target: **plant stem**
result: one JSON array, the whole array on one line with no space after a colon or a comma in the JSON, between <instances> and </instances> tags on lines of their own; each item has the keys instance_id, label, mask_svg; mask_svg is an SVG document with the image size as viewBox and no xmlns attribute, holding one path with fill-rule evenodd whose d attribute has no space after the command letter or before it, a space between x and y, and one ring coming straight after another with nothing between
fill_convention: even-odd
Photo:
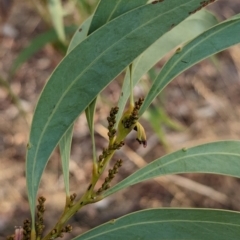
<instances>
[{"instance_id":1,"label":"plant stem","mask_svg":"<svg viewBox=\"0 0 240 240\"><path fill-rule=\"evenodd\" d=\"M133 72L133 65L132 62L129 66L130 76L130 106L134 106L134 102L133 91L133 80L132 76Z\"/></svg>"},{"instance_id":2,"label":"plant stem","mask_svg":"<svg viewBox=\"0 0 240 240\"><path fill-rule=\"evenodd\" d=\"M87 190L84 194L73 206L69 207L68 202L70 201L66 200L66 205L64 211L58 221L54 227L42 240L47 240L56 238L61 232L61 230L68 220L84 206L88 204L97 202L103 199L101 195L96 195L94 192L94 188L97 182L101 176L116 150L110 150L110 151L108 155L104 160L102 164L103 166L93 164L92 177L90 184ZM54 234L52 234L53 230L55 230Z\"/></svg>"},{"instance_id":3,"label":"plant stem","mask_svg":"<svg viewBox=\"0 0 240 240\"><path fill-rule=\"evenodd\" d=\"M97 159L96 152L95 140L94 131L91 135L92 145L93 159L93 164L96 164L96 157Z\"/></svg>"},{"instance_id":4,"label":"plant stem","mask_svg":"<svg viewBox=\"0 0 240 240\"><path fill-rule=\"evenodd\" d=\"M54 227L42 240L54 239L60 236L61 231L68 220L84 206L88 204L97 202L103 199L103 196L98 192L94 192L95 186L108 164L112 158L116 150L120 148L124 144L123 141L125 138L133 128L133 126L126 127L121 120L118 127L118 132L117 136L110 140L107 149L103 150L102 154L97 163L95 160L93 163L92 176L89 187L83 195L75 204L71 205L73 203L67 199L66 200L65 208L61 216L58 221ZM129 67L130 71L130 80L131 94L130 105L128 111L123 114L122 119L126 120L131 117L132 112L134 108L133 92L132 75L132 63ZM94 128L90 128L90 130ZM130 124L132 120L131 119Z\"/></svg>"},{"instance_id":5,"label":"plant stem","mask_svg":"<svg viewBox=\"0 0 240 240\"><path fill-rule=\"evenodd\" d=\"M31 240L35 240L36 238L36 233L35 228L32 228L31 233Z\"/></svg>"}]
</instances>

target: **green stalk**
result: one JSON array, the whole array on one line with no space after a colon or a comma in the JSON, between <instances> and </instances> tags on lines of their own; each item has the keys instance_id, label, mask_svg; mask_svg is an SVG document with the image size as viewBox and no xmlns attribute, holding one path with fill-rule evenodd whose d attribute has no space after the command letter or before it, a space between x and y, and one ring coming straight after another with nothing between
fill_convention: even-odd
<instances>
[{"instance_id":1,"label":"green stalk","mask_svg":"<svg viewBox=\"0 0 240 240\"><path fill-rule=\"evenodd\" d=\"M94 194L94 188L97 182L101 176L116 150L110 150L110 152L108 156L104 159L102 168L94 164L92 174L92 178L89 186L87 190L84 194L74 205L70 207L66 205L64 211L56 224L53 228L56 231L53 235L51 230L42 240L47 240L56 238L61 232L61 230L69 219L84 206L88 204L97 202L101 200L102 200L102 196Z\"/></svg>"},{"instance_id":2,"label":"green stalk","mask_svg":"<svg viewBox=\"0 0 240 240\"><path fill-rule=\"evenodd\" d=\"M129 66L130 76L130 106L134 106L134 102L133 91L133 77L132 79L133 71L133 65L132 62Z\"/></svg>"}]
</instances>

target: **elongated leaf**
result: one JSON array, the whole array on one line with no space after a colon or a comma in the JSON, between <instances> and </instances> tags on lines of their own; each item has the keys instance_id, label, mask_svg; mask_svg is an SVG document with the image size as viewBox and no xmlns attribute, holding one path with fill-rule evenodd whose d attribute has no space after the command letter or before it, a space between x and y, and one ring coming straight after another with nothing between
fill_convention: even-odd
<instances>
[{"instance_id":1,"label":"elongated leaf","mask_svg":"<svg viewBox=\"0 0 240 240\"><path fill-rule=\"evenodd\" d=\"M128 0L108 1L110 0L101 0L96 10L96 12L91 23L91 25L88 34L89 35L102 26L113 19L129 11L146 3L147 1L148 0L133 1L129 2ZM94 128L94 120L95 110L97 99L94 99L88 107L86 108L85 113L87 117L87 120L91 135L93 148L93 156L95 162L96 160L96 149L95 145Z\"/></svg>"},{"instance_id":2,"label":"elongated leaf","mask_svg":"<svg viewBox=\"0 0 240 240\"><path fill-rule=\"evenodd\" d=\"M89 128L91 136L92 143L93 149L93 161L96 162L96 149L95 142L94 125L94 121L95 111L97 100L97 98L95 98L86 109L85 112Z\"/></svg>"},{"instance_id":3,"label":"elongated leaf","mask_svg":"<svg viewBox=\"0 0 240 240\"><path fill-rule=\"evenodd\" d=\"M102 15L106 16L107 10L105 4L107 1L107 7L111 9L111 6L109 5L109 1L102 0L99 5L97 11L97 19L95 16L94 21L92 21L92 17L89 17L78 30L73 37L73 38L68 49L68 53L69 52L87 37L87 33L89 34L93 32L97 27L101 27L100 22L98 22L99 16ZM104 21L109 21L118 16L115 14L122 14L126 11L132 10L133 7L136 7L142 5L142 2L146 2L146 0L132 3L130 4L124 0L125 1L120 1L117 5L112 1L111 3L114 8L113 11L108 14L110 16ZM94 116L96 103L96 99L92 101L92 102L87 108L85 111L89 128L91 133L93 148L93 156L94 160L96 158L95 153L94 126L93 121L94 120ZM71 139L66 140L68 139L65 137L61 138L66 141L71 141ZM67 154L64 154L65 149L66 148L62 149L63 155L64 156ZM89 32L89 30L90 22L92 27L93 26ZM69 138L72 138L72 135L68 135ZM101 22L101 24L105 24L107 22ZM63 146L64 145L60 144L60 149L62 145Z\"/></svg>"},{"instance_id":4,"label":"elongated leaf","mask_svg":"<svg viewBox=\"0 0 240 240\"><path fill-rule=\"evenodd\" d=\"M219 141L221 142L216 142L202 145L188 149L183 149L160 158L156 160L139 170L134 173L110 189L103 193L104 197L122 189L135 184L152 178L161 176L169 174L186 173L208 173L221 174L240 178L240 141Z\"/></svg>"},{"instance_id":5,"label":"elongated leaf","mask_svg":"<svg viewBox=\"0 0 240 240\"><path fill-rule=\"evenodd\" d=\"M90 25L92 21L92 16L90 16L79 28L74 35L71 41L68 50L67 54L68 53L71 51L87 37L89 31ZM93 124L94 111L95 111L96 100L94 100L87 108L85 111L88 124L91 133L92 135L94 131Z\"/></svg>"},{"instance_id":6,"label":"elongated leaf","mask_svg":"<svg viewBox=\"0 0 240 240\"><path fill-rule=\"evenodd\" d=\"M191 16L175 27L160 38L141 55L138 59L134 61L133 70L133 84L136 85L143 75L147 73L163 56L176 47L181 44L192 39L201 33L218 23L216 17L211 13L207 11L202 10ZM129 82L129 74L127 70L122 89L122 93L123 93L120 97L118 105L119 109L118 114L116 120L116 124L118 123L121 117L123 112L130 93Z\"/></svg>"},{"instance_id":7,"label":"elongated leaf","mask_svg":"<svg viewBox=\"0 0 240 240\"><path fill-rule=\"evenodd\" d=\"M92 131L93 128L94 130L93 116L95 111L96 99L93 99L95 100L91 103L90 103L89 107L85 110L86 112L86 116L90 131Z\"/></svg>"},{"instance_id":8,"label":"elongated leaf","mask_svg":"<svg viewBox=\"0 0 240 240\"><path fill-rule=\"evenodd\" d=\"M46 44L56 42L58 39L58 37L54 29L52 29L47 32L43 33L39 35L31 41L31 43L22 51L20 53L14 61L11 68L11 74L13 75L20 66L29 59L33 54L37 52L45 46ZM67 26L69 27L65 27L66 34L70 35L74 33L76 31L77 27L75 26Z\"/></svg>"},{"instance_id":9,"label":"elongated leaf","mask_svg":"<svg viewBox=\"0 0 240 240\"><path fill-rule=\"evenodd\" d=\"M65 189L67 196L69 196L69 164L71 148L73 129L73 124L72 124L67 131L63 136L60 141L59 144L61 159L64 179ZM67 54L73 50L75 46L79 44L87 37L87 33L91 22L91 17L86 20L76 32L73 37L68 48Z\"/></svg>"},{"instance_id":10,"label":"elongated leaf","mask_svg":"<svg viewBox=\"0 0 240 240\"><path fill-rule=\"evenodd\" d=\"M85 19L90 16L94 12L96 8L98 3L101 0L90 0L92 1L86 0L76 0L72 1L74 2L78 10L81 17L81 18Z\"/></svg>"},{"instance_id":11,"label":"elongated leaf","mask_svg":"<svg viewBox=\"0 0 240 240\"><path fill-rule=\"evenodd\" d=\"M147 48L166 32L168 31L172 24L174 15L174 23L177 24L188 16L190 12L199 7L199 0L171 0L156 4L148 4L135 10L129 12L111 21L90 35L65 57L53 73L46 85L41 95L34 115L30 134L29 147L27 152L26 173L29 200L32 217L32 224L34 226L35 200L39 184L43 171L52 152L65 132L79 115L107 85Z\"/></svg>"},{"instance_id":12,"label":"elongated leaf","mask_svg":"<svg viewBox=\"0 0 240 240\"><path fill-rule=\"evenodd\" d=\"M143 5L147 3L149 1L147 0L130 1L128 0L117 0L113 1L105 0L100 0L95 12L92 23L90 28L89 33L90 34L108 22L121 15L127 12Z\"/></svg>"},{"instance_id":13,"label":"elongated leaf","mask_svg":"<svg viewBox=\"0 0 240 240\"><path fill-rule=\"evenodd\" d=\"M240 42L240 34L235 34L240 32L240 19L239 15L231 19L219 24L214 27L203 33L187 44L179 51L174 54L170 60L166 63L157 77L154 82L140 110L140 114L143 114L144 112L149 106L153 100L171 80L185 70L189 68L198 62L208 57L236 44Z\"/></svg>"},{"instance_id":14,"label":"elongated leaf","mask_svg":"<svg viewBox=\"0 0 240 240\"><path fill-rule=\"evenodd\" d=\"M92 20L92 16L91 16L85 20L75 33L71 40L71 41L68 48L67 54L71 51L87 37L90 25Z\"/></svg>"},{"instance_id":15,"label":"elongated leaf","mask_svg":"<svg viewBox=\"0 0 240 240\"><path fill-rule=\"evenodd\" d=\"M108 21L109 21L118 16L126 12L131 10L136 7L142 5L148 1L144 0L142 0L137 2L131 2L124 0L117 3L113 1L111 2L105 0L101 0L99 5L97 9L95 17L92 22L92 17L91 17L87 20L85 22L79 29L75 34L73 38L69 47L68 52L70 51L77 45L87 37L87 31L89 35L90 34L98 28L100 27ZM96 99L94 99L90 105L89 105L85 111L89 128L91 133L93 148L93 156L94 160L96 158L95 153L94 126L93 122L96 104ZM101 22L98 21L100 16L107 16L108 14L108 17L104 19L106 20ZM68 142L71 140L66 138L66 136L61 139L64 139L64 142ZM63 148L61 152L63 152L63 156L65 156L65 148ZM89 29L90 22L93 27L92 26L90 30ZM61 144L60 145L60 149L65 145ZM110 9L110 11L107 15L107 9ZM68 138L72 138L72 136L68 134Z\"/></svg>"},{"instance_id":16,"label":"elongated leaf","mask_svg":"<svg viewBox=\"0 0 240 240\"><path fill-rule=\"evenodd\" d=\"M149 209L130 214L102 225L91 230L78 237L74 238L74 240L110 240L114 239L118 240L122 239L129 240L137 239L146 240L215 240L220 240L239 239L240 233L240 214L237 212L217 210L203 209Z\"/></svg>"},{"instance_id":17,"label":"elongated leaf","mask_svg":"<svg viewBox=\"0 0 240 240\"><path fill-rule=\"evenodd\" d=\"M99 3L94 15L88 34L90 34L108 22L117 17L133 9L145 4L149 0L141 0L137 1L121 0L113 1L105 0L101 0ZM91 124L93 118L94 117L88 114L92 112L91 109L87 109L88 117L88 123L90 122ZM95 109L95 105L91 104L93 109ZM96 100L95 103L96 105Z\"/></svg>"},{"instance_id":18,"label":"elongated leaf","mask_svg":"<svg viewBox=\"0 0 240 240\"><path fill-rule=\"evenodd\" d=\"M67 196L70 196L69 191L69 162L71 147L72 139L72 135L73 127L71 126L63 136L60 141L59 144L60 151L61 157L62 167L63 171L64 181L66 193Z\"/></svg>"},{"instance_id":19,"label":"elongated leaf","mask_svg":"<svg viewBox=\"0 0 240 240\"><path fill-rule=\"evenodd\" d=\"M65 32L64 29L63 16L63 12L61 0L49 0L47 1L48 5L48 8L52 19L53 25L57 33L59 40L64 43L66 40Z\"/></svg>"}]
</instances>

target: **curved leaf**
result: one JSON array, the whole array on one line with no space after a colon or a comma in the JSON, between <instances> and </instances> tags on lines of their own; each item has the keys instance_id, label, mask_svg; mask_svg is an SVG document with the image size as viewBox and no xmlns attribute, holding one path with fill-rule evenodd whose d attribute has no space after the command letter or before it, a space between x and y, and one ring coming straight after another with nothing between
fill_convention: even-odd
<instances>
[{"instance_id":1,"label":"curved leaf","mask_svg":"<svg viewBox=\"0 0 240 240\"><path fill-rule=\"evenodd\" d=\"M94 129L94 119L96 106L97 100L97 98L95 98L88 106L85 111L86 116L88 125L90 132L92 143L93 159L94 163L96 163L96 157L97 159L96 152L95 138Z\"/></svg>"},{"instance_id":2,"label":"curved leaf","mask_svg":"<svg viewBox=\"0 0 240 240\"><path fill-rule=\"evenodd\" d=\"M59 142L59 146L61 158L63 172L66 195L69 196L70 192L69 191L69 164L71 149L72 138L73 130L73 123L62 137L60 141ZM73 50L75 46L79 44L87 37L87 33L91 22L91 17L89 17L81 26L75 33L69 45L67 52L67 54Z\"/></svg>"},{"instance_id":3,"label":"curved leaf","mask_svg":"<svg viewBox=\"0 0 240 240\"><path fill-rule=\"evenodd\" d=\"M72 137L73 127L71 126L63 136L60 141L59 144L61 159L63 172L64 180L66 195L69 196L70 196L69 187L69 162L71 149Z\"/></svg>"},{"instance_id":4,"label":"curved leaf","mask_svg":"<svg viewBox=\"0 0 240 240\"><path fill-rule=\"evenodd\" d=\"M111 20L124 13L133 9L134 8L138 7L144 3L146 3L146 0L142 0L137 2L131 2L131 3L127 0L122 0L117 3L113 1L109 4L109 1L102 0L99 5L96 11L96 14L92 22L92 17L89 17L76 32L73 37L68 49L68 53L74 49L74 47L81 43L86 37L98 28L105 24L106 22ZM60 151L62 160L63 168L63 172L65 185L69 183L68 178L69 180L68 163L70 156L70 150L72 137L73 124L71 128L66 132L60 141ZM94 123L93 125L96 102L96 98L91 103L86 109L85 112L90 132L92 140L93 148L93 158L96 162L96 151L94 135ZM98 22L100 18L104 16L104 17L109 16L106 18L101 19L105 21ZM66 186L67 193L69 193L69 185ZM107 15L107 9L110 9L110 11ZM89 29L91 22L91 27L89 31ZM67 157L68 153L69 156Z\"/></svg>"},{"instance_id":5,"label":"curved leaf","mask_svg":"<svg viewBox=\"0 0 240 240\"><path fill-rule=\"evenodd\" d=\"M105 0L101 0L98 5L94 14L91 26L90 25L89 34L90 34L108 22L121 15L127 12L145 4L149 1L147 0L130 1L128 0L117 0L113 1Z\"/></svg>"},{"instance_id":6,"label":"curved leaf","mask_svg":"<svg viewBox=\"0 0 240 240\"><path fill-rule=\"evenodd\" d=\"M66 38L64 29L63 16L63 12L61 0L48 0L47 2L49 11L51 16L53 25L57 33L59 39L63 44L66 40Z\"/></svg>"},{"instance_id":7,"label":"curved leaf","mask_svg":"<svg viewBox=\"0 0 240 240\"><path fill-rule=\"evenodd\" d=\"M102 194L105 197L114 193L122 189L135 184L152 178L161 176L169 174L188 173L206 173L221 174L240 178L240 141L222 141L200 145L189 149L183 149L173 153L164 156L156 160L144 167L140 169Z\"/></svg>"},{"instance_id":8,"label":"curved leaf","mask_svg":"<svg viewBox=\"0 0 240 240\"><path fill-rule=\"evenodd\" d=\"M149 209L130 214L115 220L115 219L107 223L93 229L73 239L74 240L106 240L119 239L131 240L135 239L148 240L183 240L220 240L239 239L240 233L240 214L237 212L217 210L203 209Z\"/></svg>"},{"instance_id":9,"label":"curved leaf","mask_svg":"<svg viewBox=\"0 0 240 240\"><path fill-rule=\"evenodd\" d=\"M141 55L138 59L134 61L133 68L133 84L136 85L143 75L147 73L163 56L179 45L183 43L192 39L201 33L218 23L216 17L211 13L205 10L201 10L195 14L190 16L178 25L164 35L160 38ZM123 96L121 94L118 105L119 109L116 120L116 126L120 119L124 110L127 101L130 93L129 82L129 72L127 71L122 89Z\"/></svg>"},{"instance_id":10,"label":"curved leaf","mask_svg":"<svg viewBox=\"0 0 240 240\"><path fill-rule=\"evenodd\" d=\"M46 85L41 95L35 111L31 128L30 137L27 154L26 170L27 186L30 206L32 217L32 225L34 225L35 200L39 184L43 171L52 152L65 132L79 115L107 85L144 51L161 36L170 29L173 21L177 24L188 16L190 12L199 7L199 0L171 0L156 4L148 4L120 16L102 27L90 35L65 57L53 73Z\"/></svg>"},{"instance_id":11,"label":"curved leaf","mask_svg":"<svg viewBox=\"0 0 240 240\"><path fill-rule=\"evenodd\" d=\"M68 53L71 51L86 38L88 34L90 34L98 28L101 27L101 24L105 24L106 22L111 20L119 15L131 10L135 7L139 6L146 2L146 0L142 0L137 2L131 2L129 5L129 2L125 0L119 1L117 5L112 1L110 5L108 1L102 0L99 5L96 11L96 14L92 22L92 16L87 19L76 32L73 37L70 44L68 49ZM70 142L71 144L72 134L69 134L69 131L72 133L73 127L72 125L72 130L68 130L66 134L62 138L60 141L60 152L62 157L62 162L66 165L63 169L64 178L66 183L67 183L65 179L69 177L68 168L65 167L68 165L66 161L68 161L70 157L70 149L67 149L65 145L66 143L71 148ZM87 108L86 108L85 112L88 124L92 139L93 149L93 158L96 162L96 152L94 134L94 125L93 123L96 104L96 100L95 98ZM108 14L108 18L101 22L98 21L100 16L107 16ZM107 15L107 9L110 9L110 11ZM66 158L67 153L69 153L69 157ZM89 31L90 23L92 27Z\"/></svg>"},{"instance_id":12,"label":"curved leaf","mask_svg":"<svg viewBox=\"0 0 240 240\"><path fill-rule=\"evenodd\" d=\"M70 52L79 44L87 37L90 25L92 20L92 16L91 16L85 20L75 33L72 38L70 43L68 47L67 54Z\"/></svg>"},{"instance_id":13,"label":"curved leaf","mask_svg":"<svg viewBox=\"0 0 240 240\"><path fill-rule=\"evenodd\" d=\"M146 3L147 1L148 0L133 1L129 2L128 0L123 0L113 1L109 2L108 0L101 0L97 8L94 16L92 20L90 28L88 34L89 35L102 26L113 19L129 11ZM96 149L95 145L94 128L94 117L97 98L96 97L86 109L85 112L87 119L87 120L91 135L93 148L93 157L94 163L96 160Z\"/></svg>"},{"instance_id":14,"label":"curved leaf","mask_svg":"<svg viewBox=\"0 0 240 240\"><path fill-rule=\"evenodd\" d=\"M179 49L163 67L154 82L140 110L140 114L143 114L144 112L149 106L153 100L163 89L170 81L182 72L195 64L200 61L227 48L232 46L240 42L240 34L235 34L240 32L240 19L239 14L233 18L229 20L223 22L213 27L191 41L184 46L183 48Z\"/></svg>"}]
</instances>

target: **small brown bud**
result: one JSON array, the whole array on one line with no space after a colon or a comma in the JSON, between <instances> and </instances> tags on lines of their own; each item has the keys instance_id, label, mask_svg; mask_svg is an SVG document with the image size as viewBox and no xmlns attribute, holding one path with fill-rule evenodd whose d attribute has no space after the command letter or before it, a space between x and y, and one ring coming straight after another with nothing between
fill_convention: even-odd
<instances>
[{"instance_id":1,"label":"small brown bud","mask_svg":"<svg viewBox=\"0 0 240 240\"><path fill-rule=\"evenodd\" d=\"M44 203L46 200L47 199L42 196L41 195L38 199L39 204Z\"/></svg>"},{"instance_id":2,"label":"small brown bud","mask_svg":"<svg viewBox=\"0 0 240 240\"><path fill-rule=\"evenodd\" d=\"M77 195L76 193L72 193L74 194L70 195L70 200L73 201L74 201Z\"/></svg>"},{"instance_id":3,"label":"small brown bud","mask_svg":"<svg viewBox=\"0 0 240 240\"><path fill-rule=\"evenodd\" d=\"M57 231L58 230L54 229L51 231L51 235L53 235L57 233Z\"/></svg>"}]
</instances>

